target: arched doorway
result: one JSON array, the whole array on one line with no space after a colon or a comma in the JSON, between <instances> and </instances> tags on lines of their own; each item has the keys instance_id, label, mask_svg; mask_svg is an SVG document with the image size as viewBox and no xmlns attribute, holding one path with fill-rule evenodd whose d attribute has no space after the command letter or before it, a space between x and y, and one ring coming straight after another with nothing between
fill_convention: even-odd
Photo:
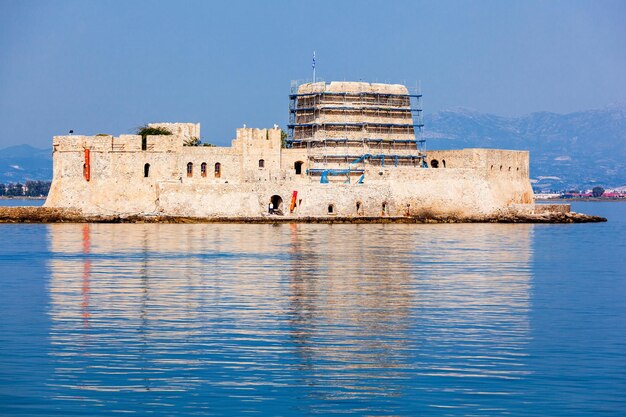
<instances>
[{"instance_id":1,"label":"arched doorway","mask_svg":"<svg viewBox=\"0 0 626 417\"><path fill-rule=\"evenodd\" d=\"M356 214L359 216L363 215L363 206L361 202L359 201L357 201L356 204Z\"/></svg>"},{"instance_id":2,"label":"arched doorway","mask_svg":"<svg viewBox=\"0 0 626 417\"><path fill-rule=\"evenodd\" d=\"M272 210L270 214L274 214L283 215L283 199L278 195L273 195L270 200L270 201L272 205Z\"/></svg>"},{"instance_id":3,"label":"arched doorway","mask_svg":"<svg viewBox=\"0 0 626 417\"><path fill-rule=\"evenodd\" d=\"M296 161L294 164L295 174L297 175L301 175L302 173L302 171L303 161Z\"/></svg>"},{"instance_id":4,"label":"arched doorway","mask_svg":"<svg viewBox=\"0 0 626 417\"><path fill-rule=\"evenodd\" d=\"M438 160L434 159L432 160L431 161L431 168L439 168L439 164Z\"/></svg>"}]
</instances>

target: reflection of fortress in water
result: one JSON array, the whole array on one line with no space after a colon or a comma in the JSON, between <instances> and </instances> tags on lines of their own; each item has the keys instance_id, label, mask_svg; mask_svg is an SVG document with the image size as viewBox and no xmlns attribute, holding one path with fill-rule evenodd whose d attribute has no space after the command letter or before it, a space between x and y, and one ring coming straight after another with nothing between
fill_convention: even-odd
<instances>
[{"instance_id":1,"label":"reflection of fortress in water","mask_svg":"<svg viewBox=\"0 0 626 417\"><path fill-rule=\"evenodd\" d=\"M77 390L192 391L203 385L218 386L227 391L253 374L264 382L307 385L315 381L318 390L342 388L344 395L369 392L362 378L385 380L385 386L398 388L403 384L398 369L454 380L460 376L479 376L483 378L519 378L524 376L524 348L528 342L529 272L532 226L482 225L455 225L414 227L403 225L257 225L55 225L49 226L52 250L60 254L51 263L52 354L58 363L56 381L60 384L74 381ZM170 375L183 370L191 377L182 379Z\"/></svg>"}]
</instances>

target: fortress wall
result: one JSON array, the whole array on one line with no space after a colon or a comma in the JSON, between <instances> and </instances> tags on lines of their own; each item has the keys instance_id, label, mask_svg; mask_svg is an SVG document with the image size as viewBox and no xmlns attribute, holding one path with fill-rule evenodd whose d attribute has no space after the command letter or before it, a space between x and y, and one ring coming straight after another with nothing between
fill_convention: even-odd
<instances>
[{"instance_id":1,"label":"fortress wall","mask_svg":"<svg viewBox=\"0 0 626 417\"><path fill-rule=\"evenodd\" d=\"M526 177L511 178L507 172L495 175L487 171L467 168L425 169L417 167L374 166L367 165L364 184L356 184L357 177L352 177L352 184L344 184L345 176L330 177L332 184L320 184L317 177L296 176L291 170L266 169L266 178L242 179L238 174L240 157L227 148L186 147L180 155L164 153L92 153L92 176L90 182L85 181L82 172L82 152L65 152L62 158L55 157L55 181L46 205L81 208L87 212L100 214L158 212L174 215L199 216L256 216L264 213L265 203L274 194L280 194L286 202L294 190L298 190L303 203L297 213L312 216L326 215L329 203L335 205L334 214L351 215L359 200L363 215L381 215L382 203L386 203L386 215L401 215L421 210L441 214L469 215L473 213L491 213L509 204L532 204L532 190ZM222 166L222 178L214 178L212 158L218 158ZM208 160L207 177L200 177L200 160ZM194 162L193 177L186 177L186 161ZM144 163L150 163L150 177L143 178Z\"/></svg>"},{"instance_id":2,"label":"fortress wall","mask_svg":"<svg viewBox=\"0 0 626 417\"><path fill-rule=\"evenodd\" d=\"M243 179L249 181L267 181L274 177L280 177L281 161L281 131L279 128L267 129L245 128L238 128L236 132L237 136L233 143L233 148L239 152L241 156L241 173Z\"/></svg>"},{"instance_id":3,"label":"fortress wall","mask_svg":"<svg viewBox=\"0 0 626 417\"><path fill-rule=\"evenodd\" d=\"M186 147L179 136L150 136L147 143L155 146L141 151L141 137L134 135L85 137L81 136L54 137L54 178L46 206L77 208L88 214L159 214L186 216L260 216L265 214L271 195L281 195L286 213L293 191L298 191L299 204L295 214L306 216L327 216L329 204L333 206L333 215L349 216L354 215L381 216L385 204L385 216L427 213L466 216L495 213L512 205L533 203L533 195L528 176L528 152L481 149L428 152L428 159L446 160L446 167L425 169L415 166L394 166L392 159L383 166L367 162L358 166L366 168L364 184L356 184L358 176L352 178L352 184L345 184L345 176L330 177L331 184L319 184L319 178L295 174L294 161L303 161L302 173L306 172L308 161L307 149L280 149L280 129L257 129L243 128L238 131L232 147ZM84 148L90 149L91 177L87 182L83 174ZM201 177L200 165L207 162L207 176ZM192 177L187 177L187 162L193 162ZM214 165L219 162L221 167L220 177L216 179ZM145 164L150 164L148 177L144 177ZM259 167L258 159L264 159L265 167Z\"/></svg>"},{"instance_id":4,"label":"fortress wall","mask_svg":"<svg viewBox=\"0 0 626 417\"><path fill-rule=\"evenodd\" d=\"M118 137L114 138L112 144L114 151L122 152L142 152L142 137L139 135L121 135Z\"/></svg>"},{"instance_id":5,"label":"fortress wall","mask_svg":"<svg viewBox=\"0 0 626 417\"><path fill-rule=\"evenodd\" d=\"M432 167L432 161L437 160L439 164L439 168L465 168L479 169L492 172L497 175L500 172L506 172L522 176L528 176L529 170L529 153L526 151L517 151L493 149L465 149L461 150L435 150L426 152L428 165ZM445 167L443 163L445 160Z\"/></svg>"},{"instance_id":6,"label":"fortress wall","mask_svg":"<svg viewBox=\"0 0 626 417\"><path fill-rule=\"evenodd\" d=\"M234 182L240 182L242 179L241 164L241 155L231 148L225 147L192 147L184 146L179 155L175 155L179 181L192 183L199 182L213 182L217 183ZM187 165L190 161L193 164L192 175L190 178L187 173ZM207 164L205 178L201 173L201 166L203 162ZM216 164L219 164L219 175L216 175Z\"/></svg>"},{"instance_id":7,"label":"fortress wall","mask_svg":"<svg viewBox=\"0 0 626 417\"><path fill-rule=\"evenodd\" d=\"M295 163L298 161L302 162L301 173L300 175L304 177L307 169L310 167L307 151L306 149L298 148L291 149L282 149L281 154L281 169L289 174L287 175L295 176Z\"/></svg>"},{"instance_id":8,"label":"fortress wall","mask_svg":"<svg viewBox=\"0 0 626 417\"><path fill-rule=\"evenodd\" d=\"M165 129L172 133L172 135L182 138L183 142L189 139L196 138L200 139L200 123L150 123L147 127L161 128Z\"/></svg>"},{"instance_id":9,"label":"fortress wall","mask_svg":"<svg viewBox=\"0 0 626 417\"><path fill-rule=\"evenodd\" d=\"M73 141L77 144L81 143L90 149L90 178L87 182L82 168L85 162L84 150L82 146L73 150L55 151L53 155L53 165L54 177L45 207L69 207L78 208L92 214L113 214L143 212L150 212L154 210L154 203L157 196L155 186L158 181L179 181L179 170L176 153L140 151L134 152L98 151L97 141ZM144 164L150 164L148 178L144 177Z\"/></svg>"},{"instance_id":10,"label":"fortress wall","mask_svg":"<svg viewBox=\"0 0 626 417\"><path fill-rule=\"evenodd\" d=\"M293 191L298 191L298 205L294 215L307 216L328 216L328 206L333 205L333 215L344 216L381 216L385 204L385 215L395 216L429 214L467 216L494 214L511 204L529 203L521 198L526 188L524 181L495 181L479 171L468 169L454 169L444 170L423 169L415 170L398 168L389 171L384 180L365 180L365 184L346 184L342 182L323 184L316 182L283 181L234 184L160 184L160 207L164 213L182 216L259 216L265 213L272 195L279 195L283 201L283 212L287 212ZM357 202L360 207L357 213Z\"/></svg>"},{"instance_id":11,"label":"fortress wall","mask_svg":"<svg viewBox=\"0 0 626 417\"><path fill-rule=\"evenodd\" d=\"M176 152L180 151L183 147L183 139L181 136L167 135L148 135L146 138L147 149L141 152ZM139 146L141 150L141 136L138 137L139 142ZM136 141L135 144L136 147Z\"/></svg>"},{"instance_id":12,"label":"fortress wall","mask_svg":"<svg viewBox=\"0 0 626 417\"><path fill-rule=\"evenodd\" d=\"M60 151L75 151L81 149L85 147L86 140L93 137L87 136L74 135L70 136L53 136L53 152Z\"/></svg>"}]
</instances>

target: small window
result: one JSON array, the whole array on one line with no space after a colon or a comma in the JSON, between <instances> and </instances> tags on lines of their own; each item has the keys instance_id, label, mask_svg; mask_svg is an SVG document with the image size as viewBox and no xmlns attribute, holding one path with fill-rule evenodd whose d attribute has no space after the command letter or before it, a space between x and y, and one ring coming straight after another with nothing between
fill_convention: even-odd
<instances>
[{"instance_id":1,"label":"small window","mask_svg":"<svg viewBox=\"0 0 626 417\"><path fill-rule=\"evenodd\" d=\"M361 203L359 202L356 203L356 208L357 214L360 213L361 207Z\"/></svg>"},{"instance_id":2,"label":"small window","mask_svg":"<svg viewBox=\"0 0 626 417\"><path fill-rule=\"evenodd\" d=\"M297 175L301 175L302 171L303 162L301 161L296 161L294 164L295 174Z\"/></svg>"},{"instance_id":3,"label":"small window","mask_svg":"<svg viewBox=\"0 0 626 417\"><path fill-rule=\"evenodd\" d=\"M384 202L382 204L382 216L385 216L387 212L387 204L388 203Z\"/></svg>"},{"instance_id":4,"label":"small window","mask_svg":"<svg viewBox=\"0 0 626 417\"><path fill-rule=\"evenodd\" d=\"M149 177L150 164L148 163L147 162L144 166L144 177Z\"/></svg>"},{"instance_id":5,"label":"small window","mask_svg":"<svg viewBox=\"0 0 626 417\"><path fill-rule=\"evenodd\" d=\"M258 162L258 164L259 168L263 168L265 167L265 163L264 159L260 159Z\"/></svg>"},{"instance_id":6,"label":"small window","mask_svg":"<svg viewBox=\"0 0 626 417\"><path fill-rule=\"evenodd\" d=\"M187 165L187 177L192 177L193 175L193 163L191 162L190 161Z\"/></svg>"},{"instance_id":7,"label":"small window","mask_svg":"<svg viewBox=\"0 0 626 417\"><path fill-rule=\"evenodd\" d=\"M333 204L329 204L331 205L328 205L328 214L333 214L335 210Z\"/></svg>"},{"instance_id":8,"label":"small window","mask_svg":"<svg viewBox=\"0 0 626 417\"><path fill-rule=\"evenodd\" d=\"M430 162L431 168L437 168L439 167L439 163L438 160L434 159Z\"/></svg>"},{"instance_id":9,"label":"small window","mask_svg":"<svg viewBox=\"0 0 626 417\"><path fill-rule=\"evenodd\" d=\"M500 170L501 172L503 167L501 164L500 166Z\"/></svg>"},{"instance_id":10,"label":"small window","mask_svg":"<svg viewBox=\"0 0 626 417\"><path fill-rule=\"evenodd\" d=\"M215 178L220 178L221 176L221 165L219 162L215 164L214 174Z\"/></svg>"},{"instance_id":11,"label":"small window","mask_svg":"<svg viewBox=\"0 0 626 417\"><path fill-rule=\"evenodd\" d=\"M147 137L143 136L142 135L141 149L143 150L147 150Z\"/></svg>"},{"instance_id":12,"label":"small window","mask_svg":"<svg viewBox=\"0 0 626 417\"><path fill-rule=\"evenodd\" d=\"M442 164L443 168L446 168L446 161L444 160L442 160Z\"/></svg>"},{"instance_id":13,"label":"small window","mask_svg":"<svg viewBox=\"0 0 626 417\"><path fill-rule=\"evenodd\" d=\"M207 165L204 161L201 165L201 177L206 177L207 175Z\"/></svg>"}]
</instances>

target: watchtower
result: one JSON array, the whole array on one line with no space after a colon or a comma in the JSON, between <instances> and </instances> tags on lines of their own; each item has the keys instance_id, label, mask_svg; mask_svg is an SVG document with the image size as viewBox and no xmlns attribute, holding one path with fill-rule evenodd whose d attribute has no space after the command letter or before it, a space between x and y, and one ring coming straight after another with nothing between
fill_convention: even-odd
<instances>
[{"instance_id":1,"label":"watchtower","mask_svg":"<svg viewBox=\"0 0 626 417\"><path fill-rule=\"evenodd\" d=\"M413 165L419 167L424 166L425 156L421 151L423 141L421 137L422 121L421 94L417 91L411 93L404 85L358 82L321 82L293 85L290 97L290 113L287 146L293 148L306 148L309 161L308 175L320 175L322 182L328 182L328 176L346 175L348 181L355 175L362 181L366 165Z\"/></svg>"}]
</instances>

